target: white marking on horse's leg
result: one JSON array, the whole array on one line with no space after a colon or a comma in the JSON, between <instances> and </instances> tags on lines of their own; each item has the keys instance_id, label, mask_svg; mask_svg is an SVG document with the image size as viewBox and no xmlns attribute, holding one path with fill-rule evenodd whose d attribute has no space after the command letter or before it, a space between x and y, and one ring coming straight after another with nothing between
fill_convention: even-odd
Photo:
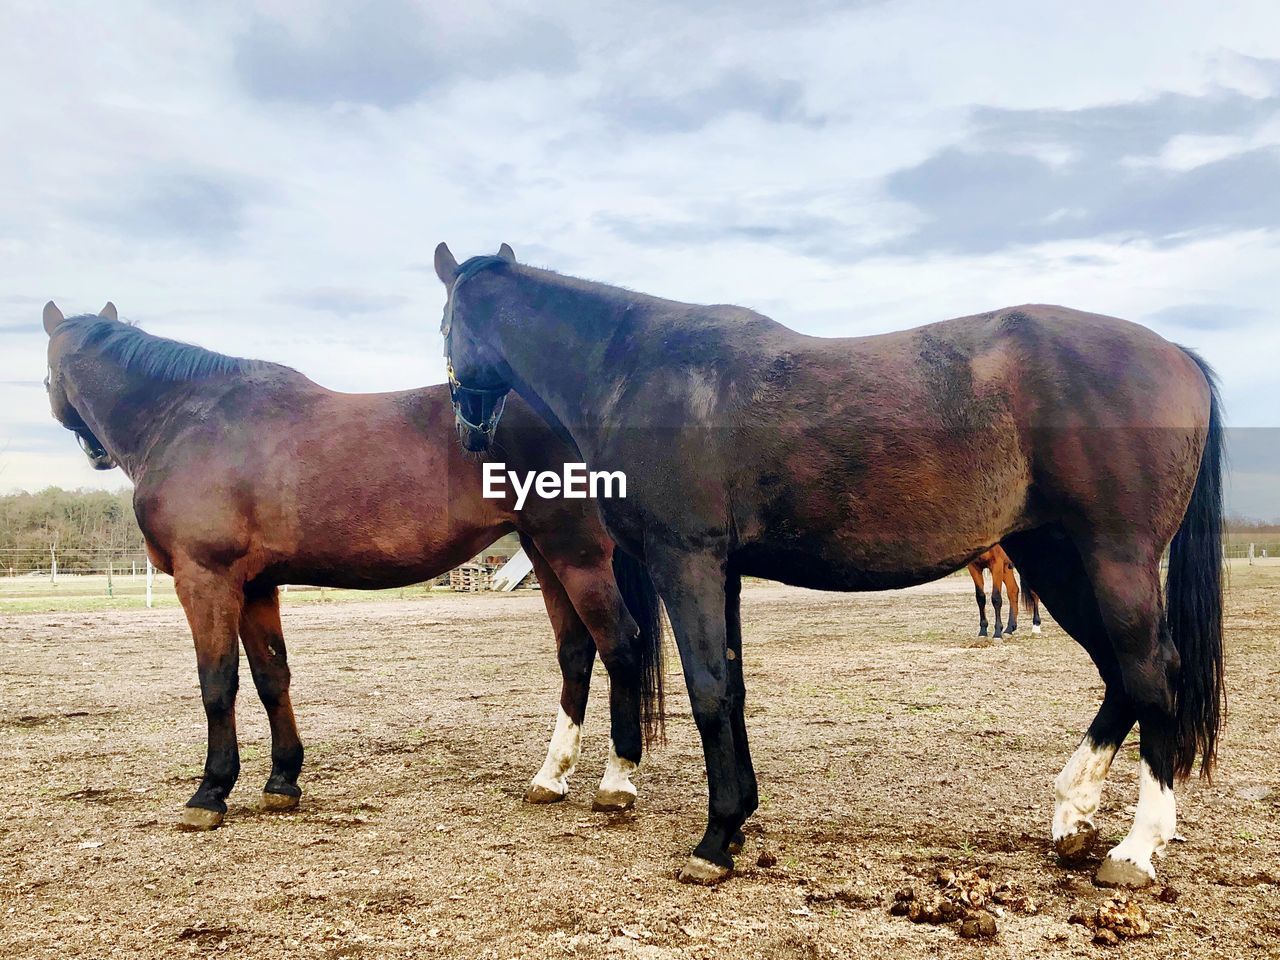
<instances>
[{"instance_id":1,"label":"white marking on horse's leg","mask_svg":"<svg viewBox=\"0 0 1280 960\"><path fill-rule=\"evenodd\" d=\"M1041 625L1037 624L1033 624L1032 629L1032 635L1040 635L1042 631Z\"/></svg>"},{"instance_id":2,"label":"white marking on horse's leg","mask_svg":"<svg viewBox=\"0 0 1280 960\"><path fill-rule=\"evenodd\" d=\"M1176 834L1176 804L1173 789L1160 783L1145 760L1141 763L1138 804L1131 829L1123 841L1107 853L1107 859L1133 864L1151 879L1156 878L1152 859L1153 854L1163 856L1164 848Z\"/></svg>"},{"instance_id":3,"label":"white marking on horse's leg","mask_svg":"<svg viewBox=\"0 0 1280 960\"><path fill-rule=\"evenodd\" d=\"M1055 780L1054 786L1055 804L1052 828L1052 838L1056 843L1073 834L1095 828L1092 819L1099 805L1103 784L1117 749L1114 745L1098 746L1087 734Z\"/></svg>"},{"instance_id":4,"label":"white marking on horse's leg","mask_svg":"<svg viewBox=\"0 0 1280 960\"><path fill-rule=\"evenodd\" d=\"M611 740L609 757L599 787L599 794L609 795L614 794L628 794L633 798L637 795L637 790L631 780L631 776L638 767L637 763L619 757Z\"/></svg>"},{"instance_id":5,"label":"white marking on horse's leg","mask_svg":"<svg viewBox=\"0 0 1280 960\"><path fill-rule=\"evenodd\" d=\"M562 796L568 795L568 777L573 773L579 756L581 740L581 727L573 722L561 707L560 708L545 760L541 768L532 781L532 785Z\"/></svg>"}]
</instances>

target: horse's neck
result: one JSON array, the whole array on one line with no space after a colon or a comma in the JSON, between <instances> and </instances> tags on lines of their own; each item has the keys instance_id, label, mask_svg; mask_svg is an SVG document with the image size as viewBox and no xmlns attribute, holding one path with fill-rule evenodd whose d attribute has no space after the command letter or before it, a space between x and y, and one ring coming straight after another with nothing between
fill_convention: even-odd
<instances>
[{"instance_id":1,"label":"horse's neck","mask_svg":"<svg viewBox=\"0 0 1280 960\"><path fill-rule=\"evenodd\" d=\"M575 286L529 276L522 278L521 296L529 301L510 313L510 329L503 332L508 364L518 381L517 387L545 417L549 412L579 444L594 437L603 418L612 407L631 366L617 359L610 365L594 364L588 373L587 361L615 336L629 311L628 303ZM552 285L557 305L553 310L534 306L540 292L535 285ZM542 329L534 330L529 321L540 318Z\"/></svg>"},{"instance_id":2,"label":"horse's neck","mask_svg":"<svg viewBox=\"0 0 1280 960\"><path fill-rule=\"evenodd\" d=\"M96 357L91 360L81 361L79 375L71 377L77 412L132 481L137 482L157 424L172 402L174 395L188 386L187 382L158 380L128 372L112 361ZM86 369L91 363L95 368L91 376Z\"/></svg>"}]
</instances>

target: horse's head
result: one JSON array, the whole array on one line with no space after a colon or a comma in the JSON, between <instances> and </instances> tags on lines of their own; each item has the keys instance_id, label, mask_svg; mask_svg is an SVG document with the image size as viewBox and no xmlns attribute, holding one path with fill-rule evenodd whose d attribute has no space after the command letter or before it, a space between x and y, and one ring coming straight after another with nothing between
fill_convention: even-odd
<instances>
[{"instance_id":1,"label":"horse's head","mask_svg":"<svg viewBox=\"0 0 1280 960\"><path fill-rule=\"evenodd\" d=\"M51 301L44 306L43 323L49 338L47 375L45 381L53 416L66 428L74 432L81 447L94 469L107 470L117 466L116 461L86 423L69 398L66 387L64 369L66 360L65 337L60 338L55 335L64 321L64 316L57 306ZM108 302L98 316L112 320L119 320L114 304Z\"/></svg>"},{"instance_id":2,"label":"horse's head","mask_svg":"<svg viewBox=\"0 0 1280 960\"><path fill-rule=\"evenodd\" d=\"M464 448L472 453L489 451L511 387L509 368L485 337L487 321L499 308L487 274L504 269L515 263L514 251L504 243L496 256L476 257L459 266L446 244L442 243L435 250L435 270L448 292L441 329L443 335L457 429Z\"/></svg>"}]
</instances>

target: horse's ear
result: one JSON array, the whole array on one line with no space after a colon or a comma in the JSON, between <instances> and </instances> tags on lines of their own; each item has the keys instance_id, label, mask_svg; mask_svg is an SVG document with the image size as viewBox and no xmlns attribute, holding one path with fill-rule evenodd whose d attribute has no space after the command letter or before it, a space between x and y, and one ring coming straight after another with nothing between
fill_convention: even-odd
<instances>
[{"instance_id":1,"label":"horse's ear","mask_svg":"<svg viewBox=\"0 0 1280 960\"><path fill-rule=\"evenodd\" d=\"M118 321L118 312L116 307L113 302L108 301L99 313L99 316L114 321Z\"/></svg>"},{"instance_id":2,"label":"horse's ear","mask_svg":"<svg viewBox=\"0 0 1280 960\"><path fill-rule=\"evenodd\" d=\"M63 322L64 318L63 314L53 301L48 301L43 310L43 325L48 335L51 337L59 325Z\"/></svg>"},{"instance_id":3,"label":"horse's ear","mask_svg":"<svg viewBox=\"0 0 1280 960\"><path fill-rule=\"evenodd\" d=\"M497 255L501 258L512 264L516 263L516 257L513 250L505 241L500 247Z\"/></svg>"},{"instance_id":4,"label":"horse's ear","mask_svg":"<svg viewBox=\"0 0 1280 960\"><path fill-rule=\"evenodd\" d=\"M439 279L447 286L451 285L456 277L458 270L458 263L445 242L441 242L435 250L434 259L435 270Z\"/></svg>"}]
</instances>

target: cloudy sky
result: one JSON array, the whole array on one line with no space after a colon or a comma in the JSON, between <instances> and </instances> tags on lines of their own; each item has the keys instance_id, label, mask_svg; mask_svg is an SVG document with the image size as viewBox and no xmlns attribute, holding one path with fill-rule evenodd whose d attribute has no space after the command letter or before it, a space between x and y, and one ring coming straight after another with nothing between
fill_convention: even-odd
<instances>
[{"instance_id":1,"label":"cloudy sky","mask_svg":"<svg viewBox=\"0 0 1280 960\"><path fill-rule=\"evenodd\" d=\"M1233 506L1255 516L1280 516L1280 431L1280 378L1280 7L1266 2L821 2L471 2L68 2L3 1L0 180L0 489L124 484L122 474L91 472L71 437L51 420L41 386L45 345L39 307L52 296L70 315L115 300L124 316L155 333L295 366L325 385L346 390L395 389L443 380L437 328L443 293L429 265L434 244L445 238L460 258L511 242L522 260L682 300L745 303L810 334L870 334L1017 302L1057 302L1137 320L1204 352L1222 374L1236 438Z\"/></svg>"}]
</instances>

